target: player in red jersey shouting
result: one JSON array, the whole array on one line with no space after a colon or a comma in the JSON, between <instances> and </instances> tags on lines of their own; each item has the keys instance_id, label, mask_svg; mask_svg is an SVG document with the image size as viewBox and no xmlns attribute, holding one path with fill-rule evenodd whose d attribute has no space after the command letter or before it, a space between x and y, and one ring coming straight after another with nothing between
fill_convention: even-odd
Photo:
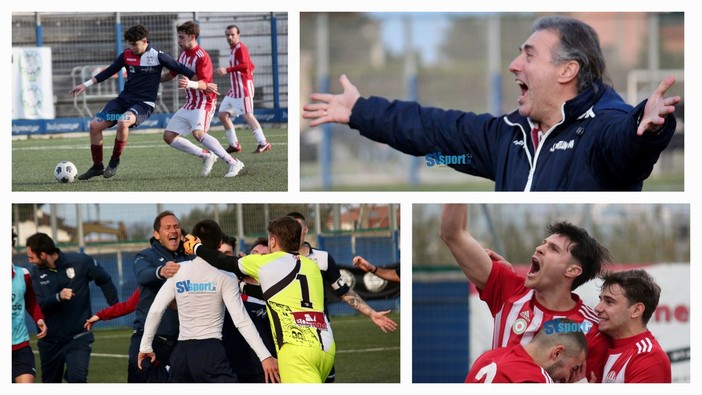
<instances>
[{"instance_id":1,"label":"player in red jersey shouting","mask_svg":"<svg viewBox=\"0 0 702 395\"><path fill-rule=\"evenodd\" d=\"M548 227L548 237L536 248L531 260L531 267L525 279L502 264L492 260L484 248L466 230L467 205L445 205L442 212L441 227L441 237L452 253L462 271L477 288L481 299L486 302L494 319L493 348L528 344L545 323L556 318L566 318L583 325L589 349L586 374L589 379L594 372L595 378L600 378L606 352L610 345L610 338L597 330L598 319L593 309L585 304L573 290L598 275L603 264L610 261L610 253L584 230L566 222L555 223Z\"/></svg>"}]
</instances>

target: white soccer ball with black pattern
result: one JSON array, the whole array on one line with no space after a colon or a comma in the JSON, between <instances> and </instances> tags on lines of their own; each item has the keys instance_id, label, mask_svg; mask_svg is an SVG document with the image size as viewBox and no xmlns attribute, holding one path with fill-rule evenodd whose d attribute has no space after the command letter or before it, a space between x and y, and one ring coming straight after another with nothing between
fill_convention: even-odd
<instances>
[{"instance_id":1,"label":"white soccer ball with black pattern","mask_svg":"<svg viewBox=\"0 0 702 395\"><path fill-rule=\"evenodd\" d=\"M57 181L61 183L69 183L74 182L77 176L78 172L76 166L72 162L68 161L60 161L56 166L54 171L54 175Z\"/></svg>"}]
</instances>

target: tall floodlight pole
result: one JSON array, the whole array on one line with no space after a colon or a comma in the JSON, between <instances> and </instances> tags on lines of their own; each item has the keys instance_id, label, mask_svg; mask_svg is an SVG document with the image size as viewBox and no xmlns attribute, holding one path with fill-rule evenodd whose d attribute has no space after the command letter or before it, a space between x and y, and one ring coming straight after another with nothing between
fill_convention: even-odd
<instances>
[{"instance_id":1,"label":"tall floodlight pole","mask_svg":"<svg viewBox=\"0 0 702 395\"><path fill-rule=\"evenodd\" d=\"M501 94L502 90L501 75L501 25L500 14L496 13L489 16L488 25L488 68L490 85L488 89L489 95L489 113L496 114L501 114Z\"/></svg>"},{"instance_id":2,"label":"tall floodlight pole","mask_svg":"<svg viewBox=\"0 0 702 395\"><path fill-rule=\"evenodd\" d=\"M37 12L36 14L35 12L35 31L36 41L37 47L42 47L43 45L43 30L41 20L41 14Z\"/></svg>"},{"instance_id":3,"label":"tall floodlight pole","mask_svg":"<svg viewBox=\"0 0 702 395\"><path fill-rule=\"evenodd\" d=\"M115 37L117 53L116 56L119 56L123 52L122 35L122 30L121 15L118 11L115 14ZM125 82L122 70L119 70L117 75L119 88L120 92L124 89Z\"/></svg>"},{"instance_id":4,"label":"tall floodlight pole","mask_svg":"<svg viewBox=\"0 0 702 395\"><path fill-rule=\"evenodd\" d=\"M82 217L81 208L79 204L75 205L76 216L77 236L79 244L79 251L84 253L85 245L85 236ZM98 220L99 223L99 217Z\"/></svg>"},{"instance_id":5,"label":"tall floodlight pole","mask_svg":"<svg viewBox=\"0 0 702 395\"><path fill-rule=\"evenodd\" d=\"M243 205L240 203L236 203L236 211L237 233L240 246L240 251L244 251L246 246L245 241L244 227L243 220Z\"/></svg>"},{"instance_id":6,"label":"tall floodlight pole","mask_svg":"<svg viewBox=\"0 0 702 395\"><path fill-rule=\"evenodd\" d=\"M418 101L418 74L417 59L413 43L413 24L411 15L407 15L403 17L404 39L404 72L406 88L406 99L409 101ZM409 176L408 180L409 184L413 186L419 184L419 172L421 164L421 157L410 156Z\"/></svg>"},{"instance_id":7,"label":"tall floodlight pole","mask_svg":"<svg viewBox=\"0 0 702 395\"><path fill-rule=\"evenodd\" d=\"M328 13L318 13L316 20L316 42L317 62L316 67L317 71L319 92L329 92L329 38ZM331 151L332 146L331 141L331 128L330 124L322 124L322 137L319 149L319 162L322 185L323 189L330 189L332 185L332 179L331 174L332 170Z\"/></svg>"},{"instance_id":8,"label":"tall floodlight pole","mask_svg":"<svg viewBox=\"0 0 702 395\"><path fill-rule=\"evenodd\" d=\"M659 38L660 34L659 27L659 14L654 12L649 14L648 20L649 26L648 62L649 74L649 92L653 92L656 88L659 81L660 60L659 55L660 49Z\"/></svg>"}]
</instances>

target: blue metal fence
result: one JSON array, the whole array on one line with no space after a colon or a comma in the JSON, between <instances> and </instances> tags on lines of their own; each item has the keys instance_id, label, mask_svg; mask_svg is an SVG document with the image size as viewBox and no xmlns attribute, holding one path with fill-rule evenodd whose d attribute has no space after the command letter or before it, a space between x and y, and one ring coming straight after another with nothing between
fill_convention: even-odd
<instances>
[{"instance_id":1,"label":"blue metal fence","mask_svg":"<svg viewBox=\"0 0 702 395\"><path fill-rule=\"evenodd\" d=\"M413 281L412 306L412 343L413 383L462 383L468 371L469 361L469 308L468 299L469 289L467 281L455 282L423 282Z\"/></svg>"}]
</instances>

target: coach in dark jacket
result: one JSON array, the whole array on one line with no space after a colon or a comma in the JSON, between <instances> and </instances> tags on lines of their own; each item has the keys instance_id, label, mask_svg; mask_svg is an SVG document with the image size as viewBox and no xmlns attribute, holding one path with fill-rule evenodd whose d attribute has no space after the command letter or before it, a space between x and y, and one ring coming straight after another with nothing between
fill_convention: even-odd
<instances>
[{"instance_id":1,"label":"coach in dark jacket","mask_svg":"<svg viewBox=\"0 0 702 395\"><path fill-rule=\"evenodd\" d=\"M29 268L37 298L49 329L46 336L38 341L42 373L42 383L60 383L64 380L70 383L87 383L90 355L94 337L92 332L84 330L83 323L92 315L89 283L93 281L102 291L108 304L112 305L118 302L117 290L109 274L90 256L82 253L62 252L47 234L37 233L28 238L26 242L28 261L34 265Z\"/></svg>"},{"instance_id":2,"label":"coach in dark jacket","mask_svg":"<svg viewBox=\"0 0 702 395\"><path fill-rule=\"evenodd\" d=\"M171 211L164 211L157 216L153 225L153 236L150 240L151 247L140 251L135 258L134 267L134 272L140 292L140 298L137 304L133 326L134 331L130 342L128 369L128 382L132 383L151 382L167 382L167 367L171 352L175 346L179 331L179 324L177 311L169 308L165 313L158 328L153 346L156 357L156 363L140 369L137 364L137 359L146 317L156 295L165 281L176 273L179 267L178 263L195 258L184 253L181 240L182 234L178 218Z\"/></svg>"},{"instance_id":3,"label":"coach in dark jacket","mask_svg":"<svg viewBox=\"0 0 702 395\"><path fill-rule=\"evenodd\" d=\"M418 103L394 101L376 97L363 98L345 76L340 79L345 93L338 95L312 94L312 99L319 102L304 106L303 117L313 119L309 124L314 126L328 122L346 123L366 137L388 145L410 155L424 156L428 164L442 161L459 171L493 180L497 191L639 191L675 132L676 123L673 112L681 97L664 97L665 93L676 81L671 77L664 79L652 95L633 109L608 85L604 59L597 35L591 27L576 19L555 16L540 19L534 24L531 35L522 46L520 55L509 66L521 91L517 99L520 108L513 113L503 116L421 107Z\"/></svg>"}]
</instances>

